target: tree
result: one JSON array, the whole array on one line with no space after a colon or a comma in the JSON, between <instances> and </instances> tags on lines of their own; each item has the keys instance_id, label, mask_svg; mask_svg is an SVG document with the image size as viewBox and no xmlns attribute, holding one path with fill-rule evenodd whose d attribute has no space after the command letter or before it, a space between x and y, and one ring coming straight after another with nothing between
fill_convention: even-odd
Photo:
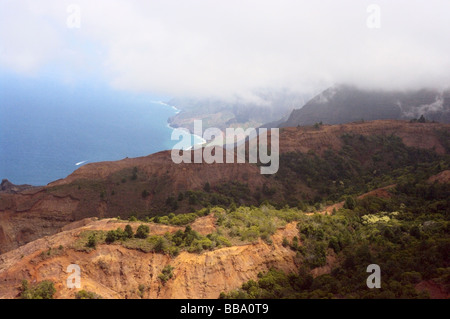
<instances>
[{"instance_id":1,"label":"tree","mask_svg":"<svg viewBox=\"0 0 450 319\"><path fill-rule=\"evenodd\" d=\"M348 196L345 201L344 206L344 208L352 210L356 207L356 202L354 198L350 196Z\"/></svg>"},{"instance_id":2,"label":"tree","mask_svg":"<svg viewBox=\"0 0 450 319\"><path fill-rule=\"evenodd\" d=\"M125 227L124 234L125 232L125 237L130 238L134 237L133 236L133 231L131 226L130 225L126 225Z\"/></svg>"},{"instance_id":3,"label":"tree","mask_svg":"<svg viewBox=\"0 0 450 319\"><path fill-rule=\"evenodd\" d=\"M138 238L144 239L148 237L150 231L148 226L143 224L138 227L136 232L135 237Z\"/></svg>"},{"instance_id":4,"label":"tree","mask_svg":"<svg viewBox=\"0 0 450 319\"><path fill-rule=\"evenodd\" d=\"M209 182L206 182L203 189L204 189L205 192L210 192L211 189L210 184Z\"/></svg>"},{"instance_id":5,"label":"tree","mask_svg":"<svg viewBox=\"0 0 450 319\"><path fill-rule=\"evenodd\" d=\"M105 241L108 245L109 244L113 243L116 239L116 234L114 230L110 230L112 231L108 231L106 237Z\"/></svg>"}]
</instances>

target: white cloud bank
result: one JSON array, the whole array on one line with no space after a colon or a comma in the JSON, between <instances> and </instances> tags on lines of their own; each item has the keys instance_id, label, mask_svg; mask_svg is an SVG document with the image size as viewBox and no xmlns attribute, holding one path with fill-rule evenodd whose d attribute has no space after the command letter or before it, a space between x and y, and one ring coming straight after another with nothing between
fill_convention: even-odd
<instances>
[{"instance_id":1,"label":"white cloud bank","mask_svg":"<svg viewBox=\"0 0 450 319\"><path fill-rule=\"evenodd\" d=\"M236 94L245 96L254 89L266 88L279 89L283 88L304 92L318 89L334 83L346 83L375 88L390 88L447 87L450 83L450 0L411 1L399 0L395 1L329 0L316 1L282 0L229 0L225 1L195 0L134 1L130 0L80 0L66 1L0 0L0 66L25 74L37 74L56 61L67 75L68 70L74 74L84 69L94 70L104 76L113 86L124 90L157 92L174 96L193 95L229 97ZM81 28L69 29L66 24L68 17L67 8L71 3L79 5L81 12ZM380 29L369 29L366 24L369 14L366 9L373 2L381 8Z\"/></svg>"}]
</instances>

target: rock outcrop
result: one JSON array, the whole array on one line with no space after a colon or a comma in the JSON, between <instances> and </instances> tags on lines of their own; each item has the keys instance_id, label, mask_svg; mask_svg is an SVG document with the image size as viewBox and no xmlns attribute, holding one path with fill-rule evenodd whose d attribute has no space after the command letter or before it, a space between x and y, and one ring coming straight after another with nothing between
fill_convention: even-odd
<instances>
[{"instance_id":1,"label":"rock outcrop","mask_svg":"<svg viewBox=\"0 0 450 319\"><path fill-rule=\"evenodd\" d=\"M101 245L89 253L76 251L70 247L81 231L92 229L115 229L121 222L106 219L98 221L91 219L84 221L81 227L67 230L51 236L39 239L0 256L0 298L15 298L20 292L21 281L25 279L32 283L47 280L53 281L57 290L54 298L74 298L75 292L80 289L68 289L66 282L69 275L66 271L69 264L76 264L80 266L82 288L96 293L105 298L218 298L220 292L235 289L250 279L256 279L258 273L266 271L272 267L288 272L295 272L298 266L294 251L281 245L284 237L290 240L299 233L294 222L280 229L272 236L273 244L271 245L261 240L250 244L222 248L198 254L182 252L175 258L157 253L147 253L125 248L119 244ZM173 277L163 285L158 276L166 265L174 266ZM177 231L178 227L150 224L152 234ZM211 223L210 216L199 218L192 228L206 232L203 226ZM40 254L60 245L64 247L62 252L54 256L42 258ZM145 287L141 292L138 287Z\"/></svg>"}]
</instances>

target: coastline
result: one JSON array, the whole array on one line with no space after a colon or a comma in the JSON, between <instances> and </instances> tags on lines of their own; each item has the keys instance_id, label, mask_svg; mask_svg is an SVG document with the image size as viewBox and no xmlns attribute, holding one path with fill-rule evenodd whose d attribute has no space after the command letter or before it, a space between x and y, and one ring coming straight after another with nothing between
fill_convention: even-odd
<instances>
[{"instance_id":1,"label":"coastline","mask_svg":"<svg viewBox=\"0 0 450 319\"><path fill-rule=\"evenodd\" d=\"M153 103L158 104L172 108L175 112L175 114L177 114L181 112L181 110L176 107L176 106L168 104L162 101L150 101Z\"/></svg>"},{"instance_id":2,"label":"coastline","mask_svg":"<svg viewBox=\"0 0 450 319\"><path fill-rule=\"evenodd\" d=\"M188 134L193 137L193 141L192 145L188 148L186 150L192 149L194 147L198 145L203 145L208 143L204 138L195 134L191 133ZM182 110L173 105L171 105L162 101L153 101L151 102L157 104L172 108L175 112L175 115L179 114ZM178 128L179 127L172 127L170 124L169 119L167 120L167 124L166 126L170 129L174 130ZM192 138L191 141L192 142Z\"/></svg>"}]
</instances>

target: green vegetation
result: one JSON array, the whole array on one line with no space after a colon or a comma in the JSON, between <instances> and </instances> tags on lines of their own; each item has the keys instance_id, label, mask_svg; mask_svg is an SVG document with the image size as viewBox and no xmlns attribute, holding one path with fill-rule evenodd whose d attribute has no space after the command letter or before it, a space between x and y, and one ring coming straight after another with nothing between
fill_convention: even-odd
<instances>
[{"instance_id":1,"label":"green vegetation","mask_svg":"<svg viewBox=\"0 0 450 319\"><path fill-rule=\"evenodd\" d=\"M146 225L141 225L137 228L135 236L136 238L145 239L148 237L150 231L148 226Z\"/></svg>"},{"instance_id":2,"label":"green vegetation","mask_svg":"<svg viewBox=\"0 0 450 319\"><path fill-rule=\"evenodd\" d=\"M133 237L131 226L125 226L125 230L119 227L115 230L107 231L86 231L80 234L80 238L74 243L74 248L78 250L91 251L87 248L93 248L89 244L94 237L96 246L104 243L111 244L117 242L127 248L140 250L144 252L154 252L168 254L175 256L182 250L194 253L200 253L206 250L211 250L223 247L228 247L235 243L245 243L252 242L260 238L271 244L270 237L276 229L283 226L287 223L298 219L304 214L296 209L288 209L278 210L271 206L264 205L259 208L242 206L227 210L219 207L202 209L196 213L173 215L152 218L153 222L157 222L165 224L186 224L193 221L200 216L204 216L214 212L217 223L217 230L205 236L200 234L187 225L183 231L179 230L174 233L167 233L163 235L149 235L149 226L144 224L140 225Z\"/></svg>"},{"instance_id":3,"label":"green vegetation","mask_svg":"<svg viewBox=\"0 0 450 319\"><path fill-rule=\"evenodd\" d=\"M296 251L301 265L298 273L286 274L274 269L259 276L258 281L249 281L237 290L221 294L221 298L416 298L428 298L427 294L416 290L415 285L423 280L433 280L445 290L450 291L450 184L431 184L418 180L399 184L392 192L393 196L389 198L367 197L361 200L355 200L353 209L341 209L332 215L300 215L298 226L299 238L290 241L284 239L282 244ZM366 269L369 264L378 264L382 271L382 282L381 289L368 289L366 285L367 274ZM328 257L335 259L330 273L313 278L311 274L312 269L325 265Z\"/></svg>"},{"instance_id":4,"label":"green vegetation","mask_svg":"<svg viewBox=\"0 0 450 319\"><path fill-rule=\"evenodd\" d=\"M124 231L124 236L127 238L132 238L133 236L133 231L131 225L126 225Z\"/></svg>"},{"instance_id":5,"label":"green vegetation","mask_svg":"<svg viewBox=\"0 0 450 319\"><path fill-rule=\"evenodd\" d=\"M56 290L54 287L54 283L50 281L43 281L34 285L30 287L28 282L27 280L23 280L22 282L21 293L20 295L22 299L53 299L53 295L55 294Z\"/></svg>"},{"instance_id":6,"label":"green vegetation","mask_svg":"<svg viewBox=\"0 0 450 319\"><path fill-rule=\"evenodd\" d=\"M228 211L216 208L215 217L217 218L218 232L222 234L226 234L231 238L236 238L243 242L254 241L260 238L270 242L270 236L274 233L276 229L283 226L288 222L298 220L303 214L302 212L296 209L286 209L278 210L269 205L263 205L259 208L255 207L248 207L242 206Z\"/></svg>"},{"instance_id":7,"label":"green vegetation","mask_svg":"<svg viewBox=\"0 0 450 319\"><path fill-rule=\"evenodd\" d=\"M173 269L175 268L170 265L167 265L162 271L162 272L158 277L164 285L167 281L173 277Z\"/></svg>"},{"instance_id":8,"label":"green vegetation","mask_svg":"<svg viewBox=\"0 0 450 319\"><path fill-rule=\"evenodd\" d=\"M75 297L77 299L101 299L103 298L99 295L93 292L88 291L84 290L79 290L81 291L76 292Z\"/></svg>"},{"instance_id":9,"label":"green vegetation","mask_svg":"<svg viewBox=\"0 0 450 319\"><path fill-rule=\"evenodd\" d=\"M141 224L137 229L135 235L133 232L131 225L126 225L124 230L120 228L120 227L115 230L108 231L106 234L105 242L108 244L112 244L116 241L124 241L130 239L134 237L136 238L145 239L148 237L149 232L149 228L147 225Z\"/></svg>"},{"instance_id":10,"label":"green vegetation","mask_svg":"<svg viewBox=\"0 0 450 319\"><path fill-rule=\"evenodd\" d=\"M44 251L39 254L39 258L42 260L46 260L46 259L61 255L62 255L64 251L64 247L61 245L60 244L58 248L48 248L48 250L46 251Z\"/></svg>"},{"instance_id":11,"label":"green vegetation","mask_svg":"<svg viewBox=\"0 0 450 319\"><path fill-rule=\"evenodd\" d=\"M144 294L144 293L146 289L146 286L142 284L139 284L138 289L138 294L142 299Z\"/></svg>"},{"instance_id":12,"label":"green vegetation","mask_svg":"<svg viewBox=\"0 0 450 319\"><path fill-rule=\"evenodd\" d=\"M433 151L408 147L396 136L368 136L346 134L341 137L343 147L339 150L323 150L322 154L293 152L280 155L280 171L273 176L268 176L262 186L251 190L247 183L233 182L211 185L207 182L198 190L188 190L170 194L160 193L169 181L152 175L140 186L141 177L137 169L127 169L113 177L118 196L123 196L120 186L131 178L134 194L141 203L148 196L159 193L162 207L151 211L138 210L116 212L133 222L141 222L135 233L130 225L110 231L84 231L74 245L76 250L90 251L99 245L117 243L127 248L176 256L182 251L197 253L233 245L263 240L270 244L275 230L292 221L298 221L298 234L291 239L283 238L282 245L295 251L300 268L295 273L286 274L275 269L259 274L258 279L244 284L241 289L221 294L222 298L426 298L426 294L418 292L415 288L418 282L432 280L445 290L450 290L450 223L450 184L433 184L426 182L430 176L450 168L449 155L439 155ZM216 231L205 236L193 230L190 225L198 218L214 213L216 221ZM368 289L366 285L367 274L366 269L369 264L379 264L382 270L382 289ZM148 222L184 227L176 232L157 235L149 232ZM369 196L360 200L357 196L376 188L395 184L382 198ZM308 215L303 212L319 211L329 204L344 201L343 209L334 209L331 215L325 216L317 214ZM446 150L450 152L450 134L447 129L435 132ZM81 184L83 190L88 188L95 189L95 198L105 190L102 184ZM331 268L329 272L314 278L311 271L324 266ZM163 283L170 279L171 272L168 267L159 277ZM52 248L42 255L58 254L58 250ZM143 295L145 287L138 286L139 295ZM102 196L107 200L110 189ZM177 214L180 210L188 213Z\"/></svg>"},{"instance_id":13,"label":"green vegetation","mask_svg":"<svg viewBox=\"0 0 450 319\"><path fill-rule=\"evenodd\" d=\"M347 195L355 195L365 193L373 189L393 184L400 180L428 177L450 167L450 158L446 155L438 155L432 150L419 149L405 146L400 138L393 135L389 136L370 136L343 134L342 139L343 145L340 151L326 150L321 157L313 152L304 153L296 152L281 154L280 159L280 170L275 176L276 180L280 181L284 186L283 192L286 203L291 206L301 206L300 197L312 204L319 202L344 200ZM297 190L301 185L305 185L314 190L317 195L297 194Z\"/></svg>"},{"instance_id":14,"label":"green vegetation","mask_svg":"<svg viewBox=\"0 0 450 319\"><path fill-rule=\"evenodd\" d=\"M172 195L168 197L165 203L168 208L172 211L177 210L180 206L185 205L192 208L197 207L220 206L224 208L229 206L231 203L243 200L247 202L255 202L255 199L251 196L251 192L247 184L234 181L216 185L212 187L209 182L205 183L202 190L190 190L178 193L177 197Z\"/></svg>"},{"instance_id":15,"label":"green vegetation","mask_svg":"<svg viewBox=\"0 0 450 319\"><path fill-rule=\"evenodd\" d=\"M82 251L89 252L93 250L99 245L105 243L106 236L106 232L100 231L88 230L81 233L80 232L79 238L72 244L72 248L78 251Z\"/></svg>"},{"instance_id":16,"label":"green vegetation","mask_svg":"<svg viewBox=\"0 0 450 319\"><path fill-rule=\"evenodd\" d=\"M96 249L97 243L97 239L95 234L91 234L88 239L87 244L86 242L86 247L94 249Z\"/></svg>"},{"instance_id":17,"label":"green vegetation","mask_svg":"<svg viewBox=\"0 0 450 319\"><path fill-rule=\"evenodd\" d=\"M112 230L107 232L106 235L105 242L108 244L114 243L117 240L124 240L129 238L127 233L125 233L125 231L120 228L115 229L117 230Z\"/></svg>"},{"instance_id":18,"label":"green vegetation","mask_svg":"<svg viewBox=\"0 0 450 319\"><path fill-rule=\"evenodd\" d=\"M150 222L154 222L156 223L168 225L183 226L192 223L192 222L199 217L205 216L210 214L211 210L210 208L203 208L194 213L180 214L176 215L172 213L168 215L164 216L156 216L149 219Z\"/></svg>"}]
</instances>

